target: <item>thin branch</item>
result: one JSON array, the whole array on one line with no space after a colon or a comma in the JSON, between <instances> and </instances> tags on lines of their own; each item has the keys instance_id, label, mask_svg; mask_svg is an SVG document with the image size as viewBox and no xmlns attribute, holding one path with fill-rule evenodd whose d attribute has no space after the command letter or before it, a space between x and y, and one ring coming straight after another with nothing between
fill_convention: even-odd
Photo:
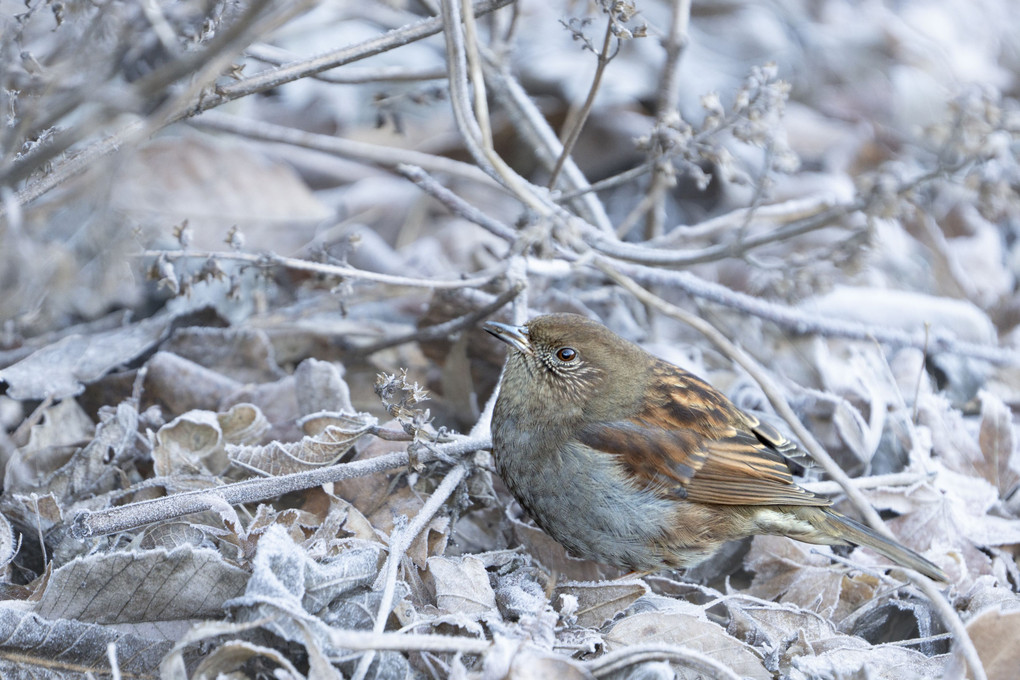
<instances>
[{"instance_id":1,"label":"thin branch","mask_svg":"<svg viewBox=\"0 0 1020 680\"><path fill-rule=\"evenodd\" d=\"M493 149L493 136L486 94L485 80L483 76L476 21L470 0L461 0L461 8L463 23L465 53L470 81L473 87L474 103L473 109L482 136L481 141L484 148Z\"/></svg>"},{"instance_id":2,"label":"thin branch","mask_svg":"<svg viewBox=\"0 0 1020 680\"><path fill-rule=\"evenodd\" d=\"M460 0L443 0L441 4L443 21L450 29L445 31L451 105L457 127L468 151L480 168L507 188L523 203L538 214L544 216L553 216L557 211L546 196L540 196L533 185L514 171L495 152L493 148L485 145L485 136L474 113L470 91L465 40L460 28L462 22L460 10Z\"/></svg>"},{"instance_id":3,"label":"thin branch","mask_svg":"<svg viewBox=\"0 0 1020 680\"><path fill-rule=\"evenodd\" d=\"M409 149L403 149L340 138L334 136L314 133L270 123L242 118L238 116L213 112L207 112L188 122L192 127L241 135L253 139L290 145L331 154L383 167L395 168L403 163L420 166L432 172L442 173L492 186L496 185L491 178L475 166L447 158Z\"/></svg>"},{"instance_id":4,"label":"thin branch","mask_svg":"<svg viewBox=\"0 0 1020 680\"><path fill-rule=\"evenodd\" d=\"M407 465L410 459L406 450L369 459L270 478L256 478L218 487L187 492L161 498L137 502L100 511L82 511L74 517L71 532L79 539L130 530L152 523L221 507L224 502L230 505L253 503L275 498L288 493L303 490L346 479L368 475ZM491 443L488 438L463 438L452 442L427 446L416 454L420 462L456 457L489 447Z\"/></svg>"},{"instance_id":5,"label":"thin branch","mask_svg":"<svg viewBox=\"0 0 1020 680\"><path fill-rule=\"evenodd\" d=\"M459 464L450 471L424 504L411 522L403 528L392 532L386 562L373 589L378 589L382 584L383 590L373 628L373 632L378 634L383 632L392 607L398 573L403 557L413 541L426 527L433 517L446 502L467 475L468 467L464 464ZM374 658L376 649L368 651L361 659L353 676L353 680L363 680Z\"/></svg>"},{"instance_id":6,"label":"thin branch","mask_svg":"<svg viewBox=\"0 0 1020 680\"><path fill-rule=\"evenodd\" d=\"M488 216L435 180L423 168L407 164L397 165L397 172L414 183L425 192L434 197L454 213L480 226L495 235L511 243L516 241L518 234L514 229Z\"/></svg>"},{"instance_id":7,"label":"thin branch","mask_svg":"<svg viewBox=\"0 0 1020 680\"><path fill-rule=\"evenodd\" d=\"M265 91L293 81L376 55L436 34L443 31L444 21L439 17L430 17L397 29L393 29L380 36L355 45L344 47L321 55L282 66L256 75L219 89L216 96L202 102L196 113L253 93ZM472 7L476 16L486 14L509 4L513 0L485 0Z\"/></svg>"},{"instance_id":8,"label":"thin branch","mask_svg":"<svg viewBox=\"0 0 1020 680\"><path fill-rule=\"evenodd\" d=\"M933 581L921 575L915 574L907 569L906 573L911 582L922 591L933 605L940 618L953 637L953 645L963 658L970 670L972 680L988 680L983 664L965 625L957 612L938 588Z\"/></svg>"},{"instance_id":9,"label":"thin branch","mask_svg":"<svg viewBox=\"0 0 1020 680\"><path fill-rule=\"evenodd\" d=\"M446 70L440 67L417 67L401 65L397 66L360 67L347 67L338 72L321 72L314 75L314 79L333 84L359 84L379 82L400 82L438 80L446 78ZM294 63L300 60L298 56L287 50L268 44L251 45L244 53L250 58L277 66Z\"/></svg>"},{"instance_id":10,"label":"thin branch","mask_svg":"<svg viewBox=\"0 0 1020 680\"><path fill-rule=\"evenodd\" d=\"M833 195L820 195L794 199L752 208L742 207L692 225L678 225L661 237L646 242L647 246L671 247L680 242L688 242L694 238L707 238L736 229L748 224L748 219L753 216L755 222L762 226L782 227L795 222L816 217L828 211L839 210L845 215L857 208L857 202L842 203Z\"/></svg>"},{"instance_id":11,"label":"thin branch","mask_svg":"<svg viewBox=\"0 0 1020 680\"><path fill-rule=\"evenodd\" d=\"M459 0L444 0L441 4L444 22L452 29L445 31L451 105L457 127L468 151L477 164L488 174L501 183L522 203L539 216L558 223L571 225L582 231L598 231L595 227L569 213L552 201L549 191L533 184L513 170L491 147L483 144L484 136L472 107L469 84L466 47L464 37L456 27L461 26L460 7Z\"/></svg>"},{"instance_id":12,"label":"thin branch","mask_svg":"<svg viewBox=\"0 0 1020 680\"><path fill-rule=\"evenodd\" d=\"M696 250L681 250L663 249L661 243L649 242L640 245L607 238L598 234L591 239L591 246L600 252L619 259L649 265L687 267L728 258L742 257L750 251L760 247L790 239L812 231L832 226L839 219L864 207L864 203L856 202L851 204L834 206L819 213L789 223L777 229L769 230L755 236L745 237Z\"/></svg>"},{"instance_id":13,"label":"thin branch","mask_svg":"<svg viewBox=\"0 0 1020 680\"><path fill-rule=\"evenodd\" d=\"M563 142L563 147L551 173L547 186L551 189L555 187L566 158L570 155L591 112L606 68L611 60L610 50L613 34L614 17L611 8L607 13L607 23L602 48L597 54L596 68L591 85L585 100Z\"/></svg>"},{"instance_id":14,"label":"thin branch","mask_svg":"<svg viewBox=\"0 0 1020 680\"><path fill-rule=\"evenodd\" d=\"M944 352L977 358L995 364L1020 364L1020 351L958 340L949 331L927 327L915 333L892 328L869 325L857 322L823 317L734 291L719 284L706 281L689 272L676 272L600 258L595 261L600 262L620 273L646 286L662 286L682 290L695 297L730 307L766 320L792 333L818 335L876 342L896 347L911 347L934 353Z\"/></svg>"},{"instance_id":15,"label":"thin branch","mask_svg":"<svg viewBox=\"0 0 1020 680\"><path fill-rule=\"evenodd\" d=\"M688 29L690 17L691 0L673 0L669 31L663 43L665 48L666 56L659 82L659 93L656 109L656 126L664 126L674 119L679 119L678 104L680 92L680 75L679 64L680 58L688 42ZM671 164L656 163L654 167L652 180L647 195L655 201L648 213L649 217L646 223L646 239L654 238L663 232L665 216L664 204L667 190L675 185L675 171Z\"/></svg>"},{"instance_id":16,"label":"thin branch","mask_svg":"<svg viewBox=\"0 0 1020 680\"><path fill-rule=\"evenodd\" d=\"M458 279L420 279L386 274L357 269L352 267L322 263L270 254L259 254L219 251L158 250L148 250L141 253L141 257L163 257L169 260L188 259L219 259L246 262L259 267L276 266L328 276L369 281L397 286L418 287L437 289L452 289L484 286L503 274L506 264L496 268L488 274Z\"/></svg>"},{"instance_id":17,"label":"thin branch","mask_svg":"<svg viewBox=\"0 0 1020 680\"><path fill-rule=\"evenodd\" d=\"M445 652L480 655L492 649L494 643L486 640L441 635L382 633L330 628L330 641L336 648L367 651L384 650L414 652Z\"/></svg>"},{"instance_id":18,"label":"thin branch","mask_svg":"<svg viewBox=\"0 0 1020 680\"><path fill-rule=\"evenodd\" d=\"M345 356L366 356L388 348L411 342L419 342L443 338L475 325L516 298L526 288L523 283L517 282L511 288L500 295L491 303L473 312L443 323L416 330L412 332L379 341L365 346L353 348L345 353Z\"/></svg>"},{"instance_id":19,"label":"thin branch","mask_svg":"<svg viewBox=\"0 0 1020 680\"><path fill-rule=\"evenodd\" d=\"M667 661L680 664L708 677L723 680L740 680L740 676L726 665L702 652L676 645L648 643L630 645L622 649L608 653L598 658L583 663L596 679L616 675L628 667L651 661Z\"/></svg>"},{"instance_id":20,"label":"thin branch","mask_svg":"<svg viewBox=\"0 0 1020 680\"><path fill-rule=\"evenodd\" d=\"M561 191L555 194L555 200L561 203L569 201L586 194L597 192L627 184L652 171L654 161L646 161L640 165L599 181L593 183L586 187L568 191Z\"/></svg>"},{"instance_id":21,"label":"thin branch","mask_svg":"<svg viewBox=\"0 0 1020 680\"><path fill-rule=\"evenodd\" d=\"M562 144L547 120L530 96L508 70L501 67L496 55L486 52L486 76L491 85L492 93L502 106L515 130L542 166L550 170L562 151ZM577 213L606 233L612 233L612 225L604 206L590 190L591 185L572 158L568 156L563 167L561 182L577 195L566 200Z\"/></svg>"},{"instance_id":22,"label":"thin branch","mask_svg":"<svg viewBox=\"0 0 1020 680\"><path fill-rule=\"evenodd\" d=\"M932 475L914 472L901 472L854 478L850 480L857 489L868 489L898 487L912 486L930 479ZM842 488L839 484L833 481L817 481L815 482L801 482L800 486L816 494L830 496L840 492Z\"/></svg>"}]
</instances>

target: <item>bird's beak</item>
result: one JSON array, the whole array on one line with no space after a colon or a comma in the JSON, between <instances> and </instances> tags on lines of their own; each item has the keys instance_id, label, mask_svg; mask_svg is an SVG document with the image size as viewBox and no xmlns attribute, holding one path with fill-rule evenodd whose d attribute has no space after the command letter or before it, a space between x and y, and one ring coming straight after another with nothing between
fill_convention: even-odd
<instances>
[{"instance_id":1,"label":"bird's beak","mask_svg":"<svg viewBox=\"0 0 1020 680\"><path fill-rule=\"evenodd\" d=\"M483 325L484 329L498 339L506 343L516 350L529 355L533 355L534 353L528 337L528 330L526 326L514 326L497 322L490 321Z\"/></svg>"}]
</instances>

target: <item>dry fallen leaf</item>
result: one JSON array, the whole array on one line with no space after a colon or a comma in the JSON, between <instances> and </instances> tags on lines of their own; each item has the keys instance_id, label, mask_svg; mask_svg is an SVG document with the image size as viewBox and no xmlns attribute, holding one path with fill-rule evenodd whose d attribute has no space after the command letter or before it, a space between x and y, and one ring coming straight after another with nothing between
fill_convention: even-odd
<instances>
[{"instance_id":1,"label":"dry fallen leaf","mask_svg":"<svg viewBox=\"0 0 1020 680\"><path fill-rule=\"evenodd\" d=\"M728 635L723 628L698 616L692 614L673 612L648 611L627 616L614 624L604 637L607 649L611 651L635 644L664 643L701 652L715 659L742 677L754 678L758 680L770 680L773 676L765 667L762 658L749 646Z\"/></svg>"}]
</instances>

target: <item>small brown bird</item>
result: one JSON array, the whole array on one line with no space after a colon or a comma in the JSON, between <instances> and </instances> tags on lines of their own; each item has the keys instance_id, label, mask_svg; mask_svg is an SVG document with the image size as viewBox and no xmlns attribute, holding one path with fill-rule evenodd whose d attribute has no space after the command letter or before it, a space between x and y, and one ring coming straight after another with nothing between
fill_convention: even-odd
<instances>
[{"instance_id":1,"label":"small brown bird","mask_svg":"<svg viewBox=\"0 0 1020 680\"><path fill-rule=\"evenodd\" d=\"M493 454L497 469L512 493L539 526L576 556L642 572L696 565L714 553L722 543L758 534L782 535L815 544L868 546L893 561L938 580L947 580L943 570L913 551L828 508L831 502L796 485L784 455L799 449L775 429L743 411L703 380L650 354L595 322L573 313L538 316L522 327L489 322L484 329L511 346L492 420Z\"/></svg>"}]
</instances>

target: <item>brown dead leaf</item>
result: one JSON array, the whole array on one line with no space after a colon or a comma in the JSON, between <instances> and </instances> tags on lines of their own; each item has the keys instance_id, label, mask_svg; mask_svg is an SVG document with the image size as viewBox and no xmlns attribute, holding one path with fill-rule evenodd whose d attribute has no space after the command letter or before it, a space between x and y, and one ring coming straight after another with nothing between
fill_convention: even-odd
<instances>
[{"instance_id":1,"label":"brown dead leaf","mask_svg":"<svg viewBox=\"0 0 1020 680\"><path fill-rule=\"evenodd\" d=\"M1020 453L1011 410L997 397L988 391L983 391L978 394L981 401L981 419L978 442L982 456L975 465L978 470L998 491L999 497L1004 499L1009 497L1020 481Z\"/></svg>"},{"instance_id":2,"label":"brown dead leaf","mask_svg":"<svg viewBox=\"0 0 1020 680\"><path fill-rule=\"evenodd\" d=\"M311 358L301 362L295 371L295 375L299 412L306 415L324 412L354 413L355 410L351 403L350 389L343 378L343 365Z\"/></svg>"},{"instance_id":3,"label":"brown dead leaf","mask_svg":"<svg viewBox=\"0 0 1020 680\"><path fill-rule=\"evenodd\" d=\"M947 656L928 657L916 650L889 645L873 646L860 637L837 635L830 638L809 642L801 637L793 644L788 646L781 661L781 668L792 669L809 678L839 678L862 677L888 678L899 680L925 680L943 677Z\"/></svg>"},{"instance_id":4,"label":"brown dead leaf","mask_svg":"<svg viewBox=\"0 0 1020 680\"><path fill-rule=\"evenodd\" d=\"M77 558L54 571L33 611L46 618L60 618L99 623L119 623L167 621L222 616L222 603L243 593L248 577L247 572L226 562L217 552L185 545L172 550L156 549L91 555Z\"/></svg>"},{"instance_id":5,"label":"brown dead leaf","mask_svg":"<svg viewBox=\"0 0 1020 680\"><path fill-rule=\"evenodd\" d=\"M967 631L977 650L983 666L989 680L1015 680L1020 669L1020 610L1004 611L997 608L981 612L967 623Z\"/></svg>"},{"instance_id":6,"label":"brown dead leaf","mask_svg":"<svg viewBox=\"0 0 1020 680\"><path fill-rule=\"evenodd\" d=\"M604 636L607 650L614 651L635 644L660 643L670 644L701 652L724 664L738 675L759 680L770 680L774 677L767 671L759 654L751 647L728 635L725 630L716 624L690 614L675 612L646 611L628 616L616 623Z\"/></svg>"},{"instance_id":7,"label":"brown dead leaf","mask_svg":"<svg viewBox=\"0 0 1020 680\"><path fill-rule=\"evenodd\" d=\"M88 335L70 335L38 350L19 362L0 370L0 380L8 383L7 396L20 400L50 398L60 400L80 394L87 384L136 358L164 338L173 321L174 315L164 311L144 320L111 330Z\"/></svg>"},{"instance_id":8,"label":"brown dead leaf","mask_svg":"<svg viewBox=\"0 0 1020 680\"><path fill-rule=\"evenodd\" d=\"M555 588L553 602L564 596L574 597L577 605L573 612L577 625L584 627L598 628L624 611L633 603L650 592L647 584L639 580L627 581L577 582L567 582Z\"/></svg>"},{"instance_id":9,"label":"brown dead leaf","mask_svg":"<svg viewBox=\"0 0 1020 680\"><path fill-rule=\"evenodd\" d=\"M152 454L156 473L161 476L167 476L191 474L205 474L218 475L226 469L229 463L225 450L222 430L217 414L211 411L195 410L181 415L157 430Z\"/></svg>"},{"instance_id":10,"label":"brown dead leaf","mask_svg":"<svg viewBox=\"0 0 1020 680\"><path fill-rule=\"evenodd\" d=\"M244 446L226 445L226 452L234 464L272 476L278 476L334 464L350 450L358 439L370 432L377 422L376 418L368 414L336 415L329 418L330 423L315 435L306 436L297 442L284 442L274 441L262 446ZM321 425L324 418L318 417L315 422Z\"/></svg>"},{"instance_id":11,"label":"brown dead leaf","mask_svg":"<svg viewBox=\"0 0 1020 680\"><path fill-rule=\"evenodd\" d=\"M481 561L473 557L450 558L435 556L427 559L427 573L434 586L437 606L446 613L462 614L472 617L499 617L499 611L496 606L495 594L490 584L488 573Z\"/></svg>"},{"instance_id":12,"label":"brown dead leaf","mask_svg":"<svg viewBox=\"0 0 1020 680\"><path fill-rule=\"evenodd\" d=\"M829 619L840 619L865 600L874 595L876 584L867 579L859 581L849 578L844 570L834 565L825 555L816 553L828 548L805 544L785 537L771 536L756 536L753 541L745 563L755 574L749 593L761 598L794 605L803 609L815 612Z\"/></svg>"}]
</instances>

